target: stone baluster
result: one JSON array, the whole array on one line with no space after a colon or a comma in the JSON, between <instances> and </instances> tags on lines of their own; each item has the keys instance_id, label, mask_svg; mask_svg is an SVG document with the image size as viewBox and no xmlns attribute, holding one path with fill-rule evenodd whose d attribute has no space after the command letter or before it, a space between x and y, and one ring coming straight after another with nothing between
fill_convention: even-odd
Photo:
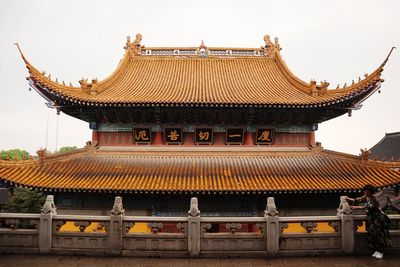
<instances>
[{"instance_id":1,"label":"stone baluster","mask_svg":"<svg viewBox=\"0 0 400 267\"><path fill-rule=\"evenodd\" d=\"M344 254L350 254L354 252L355 238L353 213L347 200L347 196L341 196L340 199L340 203L337 214L341 219L341 225L342 245L342 249Z\"/></svg>"},{"instance_id":2,"label":"stone baluster","mask_svg":"<svg viewBox=\"0 0 400 267\"><path fill-rule=\"evenodd\" d=\"M123 224L124 210L123 208L122 197L118 196L116 196L114 202L113 209L111 210L110 221L110 228L109 226L110 231L109 236L110 240L109 245L110 243L110 254L113 255L121 255L122 253L122 246Z\"/></svg>"},{"instance_id":3,"label":"stone baluster","mask_svg":"<svg viewBox=\"0 0 400 267\"><path fill-rule=\"evenodd\" d=\"M200 226L200 211L198 208L198 200L196 197L192 197L194 198L191 198L190 206L190 210L188 212L188 244L188 248L189 256L191 257L195 257L199 256L200 252L201 227Z\"/></svg>"},{"instance_id":4,"label":"stone baluster","mask_svg":"<svg viewBox=\"0 0 400 267\"><path fill-rule=\"evenodd\" d=\"M53 216L57 214L56 209L54 202L54 196L49 194L46 198L45 202L41 210L40 218L39 235L39 249L40 253L49 253L51 249L52 245L52 222Z\"/></svg>"},{"instance_id":5,"label":"stone baluster","mask_svg":"<svg viewBox=\"0 0 400 267\"><path fill-rule=\"evenodd\" d=\"M276 207L275 202L273 197L268 197L267 200L267 206L265 212L266 228L264 232L266 240L267 254L270 256L276 255L278 253L279 249L279 245L280 229L278 212Z\"/></svg>"}]
</instances>

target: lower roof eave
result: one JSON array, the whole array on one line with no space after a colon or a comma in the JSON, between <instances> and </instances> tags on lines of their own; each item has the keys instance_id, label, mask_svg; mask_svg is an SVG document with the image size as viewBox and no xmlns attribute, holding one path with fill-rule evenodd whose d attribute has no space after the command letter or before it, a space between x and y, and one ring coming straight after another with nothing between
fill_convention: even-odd
<instances>
[{"instance_id":1,"label":"lower roof eave","mask_svg":"<svg viewBox=\"0 0 400 267\"><path fill-rule=\"evenodd\" d=\"M363 188L348 188L326 189L286 189L272 190L268 189L256 190L152 190L130 189L115 189L107 188L109 189L99 188L58 188L35 186L22 184L13 182L3 179L0 181L7 183L13 187L22 187L49 193L56 192L62 192L85 193L94 194L98 193L103 194L108 194L113 193L142 195L145 194L161 194L198 195L216 194L223 195L252 194L264 195L291 194L318 194L335 193L333 194L342 193L354 193L361 192ZM379 189L392 188L400 185L400 183L393 183L376 187Z\"/></svg>"}]
</instances>

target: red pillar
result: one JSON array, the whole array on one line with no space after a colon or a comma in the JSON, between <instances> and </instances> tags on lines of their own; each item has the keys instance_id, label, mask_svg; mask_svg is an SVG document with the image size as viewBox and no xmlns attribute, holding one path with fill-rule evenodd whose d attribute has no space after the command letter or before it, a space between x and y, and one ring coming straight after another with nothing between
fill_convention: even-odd
<instances>
[{"instance_id":1,"label":"red pillar","mask_svg":"<svg viewBox=\"0 0 400 267\"><path fill-rule=\"evenodd\" d=\"M93 145L97 145L99 142L99 132L95 130L92 130L92 143Z\"/></svg>"},{"instance_id":2,"label":"red pillar","mask_svg":"<svg viewBox=\"0 0 400 267\"><path fill-rule=\"evenodd\" d=\"M254 133L250 132L245 132L244 135L243 145L254 145L253 137Z\"/></svg>"},{"instance_id":3,"label":"red pillar","mask_svg":"<svg viewBox=\"0 0 400 267\"><path fill-rule=\"evenodd\" d=\"M161 132L156 132L152 133L153 135L153 144L156 145L161 145L163 144L162 140L162 136Z\"/></svg>"},{"instance_id":4,"label":"red pillar","mask_svg":"<svg viewBox=\"0 0 400 267\"><path fill-rule=\"evenodd\" d=\"M314 132L310 132L308 136L309 136L309 145L314 146L316 145L315 138L315 132L313 131Z\"/></svg>"}]
</instances>

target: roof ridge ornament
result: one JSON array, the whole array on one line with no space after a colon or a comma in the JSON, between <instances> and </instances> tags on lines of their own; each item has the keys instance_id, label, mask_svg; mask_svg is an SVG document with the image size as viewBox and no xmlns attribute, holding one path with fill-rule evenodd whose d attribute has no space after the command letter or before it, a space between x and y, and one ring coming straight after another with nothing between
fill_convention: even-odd
<instances>
[{"instance_id":1,"label":"roof ridge ornament","mask_svg":"<svg viewBox=\"0 0 400 267\"><path fill-rule=\"evenodd\" d=\"M42 161L46 159L47 155L47 149L45 148L41 149L40 149L36 152L40 161Z\"/></svg>"},{"instance_id":2,"label":"roof ridge ornament","mask_svg":"<svg viewBox=\"0 0 400 267\"><path fill-rule=\"evenodd\" d=\"M372 153L371 150L370 150L366 148L364 149L360 149L361 154L360 152L359 156L362 161L364 161L368 160L370 154Z\"/></svg>"},{"instance_id":3,"label":"roof ridge ornament","mask_svg":"<svg viewBox=\"0 0 400 267\"><path fill-rule=\"evenodd\" d=\"M274 38L274 42L272 42L270 36L268 35L266 35L264 36L265 46L261 48L264 48L264 55L274 57L275 55L275 53L279 53L282 49L278 41L278 37L276 37Z\"/></svg>"},{"instance_id":4,"label":"roof ridge ornament","mask_svg":"<svg viewBox=\"0 0 400 267\"><path fill-rule=\"evenodd\" d=\"M325 80L320 82L319 86L316 81L313 79L310 80L311 95L313 96L317 96L322 94L327 93L328 89L328 86L331 84Z\"/></svg>"},{"instance_id":5,"label":"roof ridge ornament","mask_svg":"<svg viewBox=\"0 0 400 267\"><path fill-rule=\"evenodd\" d=\"M97 78L93 78L91 83L88 82L88 79L82 78L79 82L79 83L81 87L83 92L87 93L93 96L97 95L98 91L98 80Z\"/></svg>"},{"instance_id":6,"label":"roof ridge ornament","mask_svg":"<svg viewBox=\"0 0 400 267\"><path fill-rule=\"evenodd\" d=\"M128 51L131 57L141 55L142 49L145 46L141 45L142 36L139 32L137 35L136 33L135 39L132 43L131 41L131 37L129 36L127 36L127 41L125 47L123 48L127 50L125 51Z\"/></svg>"},{"instance_id":7,"label":"roof ridge ornament","mask_svg":"<svg viewBox=\"0 0 400 267\"><path fill-rule=\"evenodd\" d=\"M198 50L198 53L199 57L208 57L209 51L209 49L205 46L204 41L205 40L202 40Z\"/></svg>"}]
</instances>

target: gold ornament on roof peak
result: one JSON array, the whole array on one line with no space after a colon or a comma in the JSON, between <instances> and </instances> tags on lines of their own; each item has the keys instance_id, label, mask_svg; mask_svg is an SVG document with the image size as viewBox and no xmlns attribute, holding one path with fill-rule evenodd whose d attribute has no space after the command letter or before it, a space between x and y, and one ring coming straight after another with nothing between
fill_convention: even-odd
<instances>
[{"instance_id":1,"label":"gold ornament on roof peak","mask_svg":"<svg viewBox=\"0 0 400 267\"><path fill-rule=\"evenodd\" d=\"M281 49L281 48L278 41L278 37L276 37L274 38L274 42L272 42L270 37L269 35L265 35L264 38L265 43L264 50L264 54L267 55L273 56L275 53L280 51Z\"/></svg>"},{"instance_id":2,"label":"gold ornament on roof peak","mask_svg":"<svg viewBox=\"0 0 400 267\"><path fill-rule=\"evenodd\" d=\"M129 36L127 36L127 40L126 45L124 48L128 51L129 51L130 55L133 56L141 55L141 49L145 47L141 45L142 36L139 32L138 35L137 33L135 39L132 43L131 41L131 37Z\"/></svg>"},{"instance_id":3,"label":"gold ornament on roof peak","mask_svg":"<svg viewBox=\"0 0 400 267\"><path fill-rule=\"evenodd\" d=\"M198 53L200 57L206 57L208 56L208 52L209 52L206 46L205 45L203 40L202 40L200 45L199 48Z\"/></svg>"}]
</instances>

